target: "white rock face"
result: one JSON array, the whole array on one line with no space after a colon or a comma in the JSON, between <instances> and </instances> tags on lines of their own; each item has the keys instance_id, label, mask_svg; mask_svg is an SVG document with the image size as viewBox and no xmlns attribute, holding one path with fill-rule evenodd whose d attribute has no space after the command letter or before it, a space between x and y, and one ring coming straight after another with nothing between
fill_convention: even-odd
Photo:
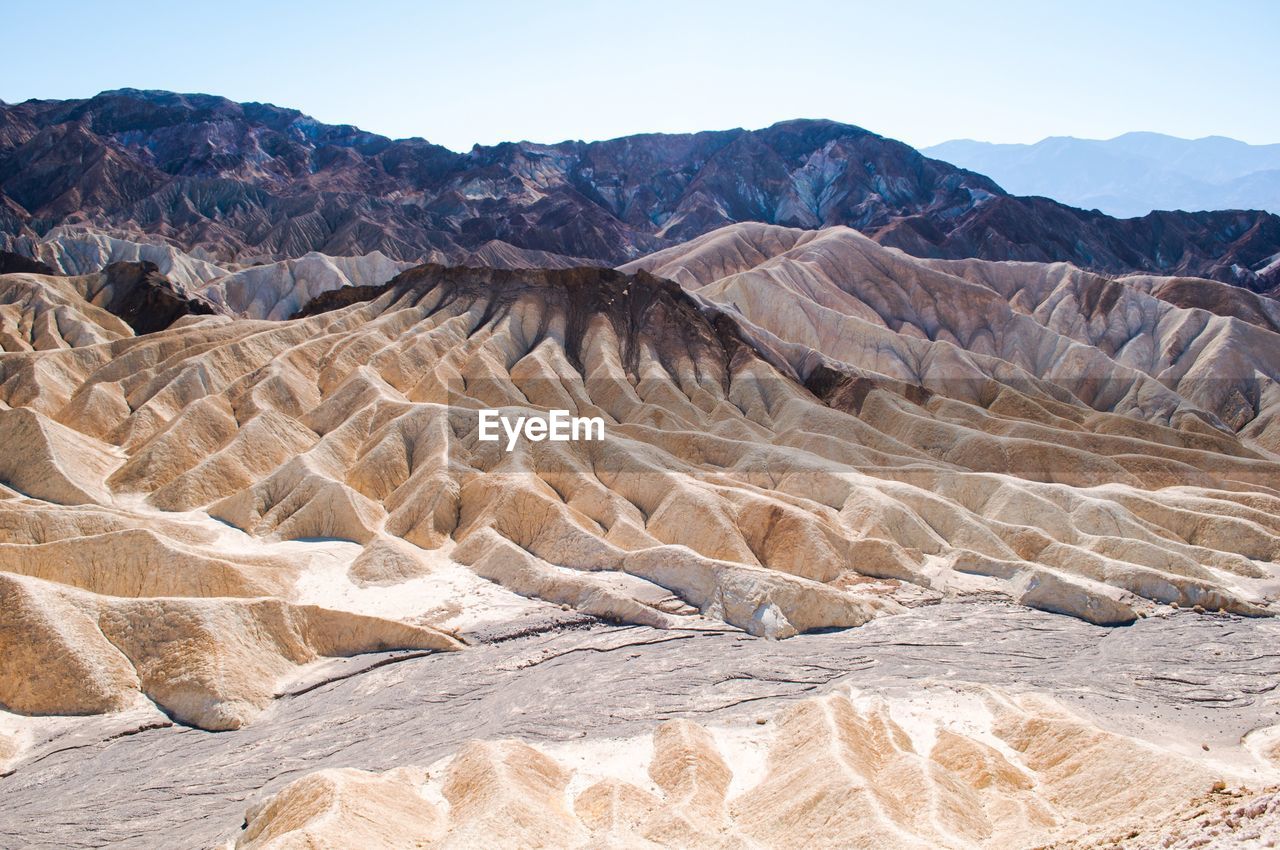
<instances>
[{"instance_id":1,"label":"white rock face","mask_svg":"<svg viewBox=\"0 0 1280 850\"><path fill-rule=\"evenodd\" d=\"M154 263L161 274L180 287L195 290L207 282L226 274L228 270L212 263L193 257L164 242L146 243L119 238L95 231L60 227L54 229L42 239L29 245L16 246L20 251L67 275L83 275L97 272L110 263L126 261L144 261Z\"/></svg>"},{"instance_id":2,"label":"white rock face","mask_svg":"<svg viewBox=\"0 0 1280 850\"><path fill-rule=\"evenodd\" d=\"M390 259L378 252L358 257L331 257L313 252L299 258L250 267L206 281L200 286L200 293L232 314L246 318L280 320L288 319L310 300L324 292L348 286L381 285L413 264Z\"/></svg>"}]
</instances>

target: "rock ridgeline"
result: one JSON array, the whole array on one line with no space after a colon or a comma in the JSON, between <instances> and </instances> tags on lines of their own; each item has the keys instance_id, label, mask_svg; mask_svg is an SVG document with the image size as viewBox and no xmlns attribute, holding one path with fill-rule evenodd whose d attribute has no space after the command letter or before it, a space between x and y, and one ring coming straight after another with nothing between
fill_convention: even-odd
<instances>
[{"instance_id":1,"label":"rock ridgeline","mask_svg":"<svg viewBox=\"0 0 1280 850\"><path fill-rule=\"evenodd\" d=\"M987 177L927 158L908 146L855 126L820 120L789 120L761 130L731 130L678 135L649 134L599 142L507 143L456 153L419 139L392 140L348 126L324 125L294 110L209 96L125 89L82 100L28 102L0 106L0 229L10 250L26 252L55 226L90 226L135 238L156 235L217 262L276 261L318 252L334 256L380 253L400 261L462 261L469 257L506 265L560 266L584 259L614 265L736 222L752 221L806 228L846 225L921 257L1070 262L1094 271L1192 275L1269 292L1280 274L1280 218L1260 211L1161 212L1123 221L1040 198L1011 196Z\"/></svg>"}]
</instances>

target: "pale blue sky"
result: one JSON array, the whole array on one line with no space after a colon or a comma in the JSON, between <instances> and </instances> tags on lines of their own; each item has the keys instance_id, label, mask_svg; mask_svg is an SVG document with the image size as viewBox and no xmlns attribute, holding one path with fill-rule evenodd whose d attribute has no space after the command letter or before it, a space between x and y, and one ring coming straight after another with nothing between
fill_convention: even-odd
<instances>
[{"instance_id":1,"label":"pale blue sky","mask_svg":"<svg viewBox=\"0 0 1280 850\"><path fill-rule=\"evenodd\" d=\"M458 150L504 140L601 139L638 132L760 127L792 117L826 117L856 124L921 147L956 137L1028 143L1052 134L1104 139L1134 129L1194 137L1219 133L1255 143L1280 142L1280 0L1092 0L812 2L593 2L297 2L57 2L0 1L0 24L8 34L0 83L2 100L81 97L123 86L204 92L298 108L327 123L350 123L395 137L417 135Z\"/></svg>"}]
</instances>

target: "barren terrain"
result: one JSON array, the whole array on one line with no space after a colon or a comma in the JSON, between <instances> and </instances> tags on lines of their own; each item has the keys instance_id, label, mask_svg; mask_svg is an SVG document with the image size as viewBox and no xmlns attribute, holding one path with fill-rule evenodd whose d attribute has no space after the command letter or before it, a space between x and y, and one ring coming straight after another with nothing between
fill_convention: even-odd
<instances>
[{"instance_id":1,"label":"barren terrain","mask_svg":"<svg viewBox=\"0 0 1280 850\"><path fill-rule=\"evenodd\" d=\"M268 847L386 846L983 847L1088 846L1190 817L1198 805L1222 813L1213 830L1274 830L1277 765L1277 598L1280 594L1280 341L1268 299L1209 280L1097 275L1066 264L916 259L843 227L814 231L738 223L614 270L581 265L518 269L530 254L470 267L314 256L238 270L108 237L65 237L43 267L0 275L0 833L15 846ZM479 410L525 415L561 409L607 422L603 441L491 443L476 438ZM69 270L74 250L100 258Z\"/></svg>"}]
</instances>

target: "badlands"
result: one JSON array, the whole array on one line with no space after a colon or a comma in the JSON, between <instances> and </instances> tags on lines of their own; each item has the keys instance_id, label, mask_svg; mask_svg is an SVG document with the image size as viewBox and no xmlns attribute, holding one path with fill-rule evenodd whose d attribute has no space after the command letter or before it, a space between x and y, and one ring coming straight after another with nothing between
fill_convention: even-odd
<instances>
[{"instance_id":1,"label":"badlands","mask_svg":"<svg viewBox=\"0 0 1280 850\"><path fill-rule=\"evenodd\" d=\"M1280 310L1272 298L1212 280L1092 274L1067 264L917 259L841 226L816 231L737 223L611 270L496 246L460 265L317 255L238 268L90 231L60 230L0 274L0 829L0 845L19 847L965 847L1238 846L1277 840L1280 769ZM503 444L477 439L480 414L491 409L513 417L562 410L606 421L604 440Z\"/></svg>"}]
</instances>

